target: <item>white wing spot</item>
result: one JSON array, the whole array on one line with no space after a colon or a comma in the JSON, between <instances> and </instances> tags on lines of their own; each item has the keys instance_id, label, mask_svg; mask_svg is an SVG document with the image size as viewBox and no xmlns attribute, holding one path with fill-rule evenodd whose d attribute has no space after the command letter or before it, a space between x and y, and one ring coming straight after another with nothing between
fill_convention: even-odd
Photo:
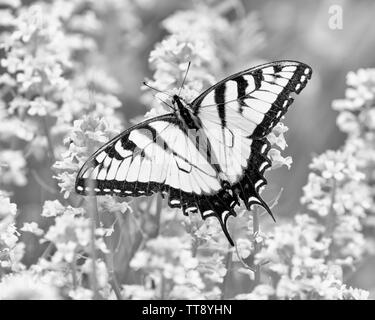
<instances>
[{"instance_id":1,"label":"white wing spot","mask_svg":"<svg viewBox=\"0 0 375 320\"><path fill-rule=\"evenodd\" d=\"M248 202L253 202L260 203L260 201L256 198L252 196L250 198L249 196Z\"/></svg>"},{"instance_id":2,"label":"white wing spot","mask_svg":"<svg viewBox=\"0 0 375 320\"><path fill-rule=\"evenodd\" d=\"M257 188L264 182L262 180L258 180L255 184L255 188Z\"/></svg>"},{"instance_id":3,"label":"white wing spot","mask_svg":"<svg viewBox=\"0 0 375 320\"><path fill-rule=\"evenodd\" d=\"M266 167L268 163L267 162L263 162L259 168L260 173L265 167Z\"/></svg>"},{"instance_id":4,"label":"white wing spot","mask_svg":"<svg viewBox=\"0 0 375 320\"><path fill-rule=\"evenodd\" d=\"M206 210L208 211L204 211L202 214L203 217L205 217L209 215L210 214L211 214L215 212L212 210Z\"/></svg>"},{"instance_id":5,"label":"white wing spot","mask_svg":"<svg viewBox=\"0 0 375 320\"><path fill-rule=\"evenodd\" d=\"M83 176L83 178L89 178L91 173L94 169L95 168L91 168L87 169Z\"/></svg>"},{"instance_id":6,"label":"white wing spot","mask_svg":"<svg viewBox=\"0 0 375 320\"><path fill-rule=\"evenodd\" d=\"M96 161L100 163L102 162L107 155L107 153L103 151L104 152L102 152L96 157Z\"/></svg>"},{"instance_id":7,"label":"white wing spot","mask_svg":"<svg viewBox=\"0 0 375 320\"><path fill-rule=\"evenodd\" d=\"M298 68L295 66L287 66L283 68L282 71L293 72Z\"/></svg>"},{"instance_id":8,"label":"white wing spot","mask_svg":"<svg viewBox=\"0 0 375 320\"><path fill-rule=\"evenodd\" d=\"M221 215L222 221L225 221L229 213L229 211L227 210L225 211L223 211Z\"/></svg>"},{"instance_id":9,"label":"white wing spot","mask_svg":"<svg viewBox=\"0 0 375 320\"><path fill-rule=\"evenodd\" d=\"M243 77L246 82L247 82L246 93L247 93L251 92L255 90L255 81L253 76L249 75L244 75Z\"/></svg>"},{"instance_id":10,"label":"white wing spot","mask_svg":"<svg viewBox=\"0 0 375 320\"><path fill-rule=\"evenodd\" d=\"M271 74L275 73L274 67L268 67L261 70L264 72L262 73Z\"/></svg>"},{"instance_id":11,"label":"white wing spot","mask_svg":"<svg viewBox=\"0 0 375 320\"><path fill-rule=\"evenodd\" d=\"M238 92L237 90L238 86L236 81L232 80L231 80L225 83L225 100L227 101L234 100L238 98Z\"/></svg>"},{"instance_id":12,"label":"white wing spot","mask_svg":"<svg viewBox=\"0 0 375 320\"><path fill-rule=\"evenodd\" d=\"M264 185L260 187L258 191L260 193L265 189L265 185Z\"/></svg>"},{"instance_id":13,"label":"white wing spot","mask_svg":"<svg viewBox=\"0 0 375 320\"><path fill-rule=\"evenodd\" d=\"M121 157L125 158L131 155L132 155L132 151L124 149L122 146L122 142L120 139L115 145L115 150L119 153Z\"/></svg>"}]
</instances>

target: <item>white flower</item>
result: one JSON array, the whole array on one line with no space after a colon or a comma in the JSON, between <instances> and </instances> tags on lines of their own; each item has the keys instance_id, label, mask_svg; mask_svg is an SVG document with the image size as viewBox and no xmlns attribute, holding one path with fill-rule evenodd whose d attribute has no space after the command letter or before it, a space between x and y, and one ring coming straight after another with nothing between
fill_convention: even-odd
<instances>
[{"instance_id":1,"label":"white flower","mask_svg":"<svg viewBox=\"0 0 375 320\"><path fill-rule=\"evenodd\" d=\"M75 300L91 300L93 297L94 296L93 291L82 287L78 287L77 289L69 291L69 297L70 297Z\"/></svg>"},{"instance_id":2,"label":"white flower","mask_svg":"<svg viewBox=\"0 0 375 320\"><path fill-rule=\"evenodd\" d=\"M55 217L60 215L65 211L65 207L57 200L52 200L54 201L48 200L47 200L44 202L42 214L40 214L44 217Z\"/></svg>"},{"instance_id":3,"label":"white flower","mask_svg":"<svg viewBox=\"0 0 375 320\"><path fill-rule=\"evenodd\" d=\"M26 232L29 232L35 234L36 236L40 236L43 235L44 231L43 230L39 228L38 224L35 222L31 222L29 223L24 223L23 227L19 230Z\"/></svg>"},{"instance_id":4,"label":"white flower","mask_svg":"<svg viewBox=\"0 0 375 320\"><path fill-rule=\"evenodd\" d=\"M42 282L36 277L29 273L25 272L18 274L14 274L3 277L0 283L0 299L3 300L55 300L60 299L58 291L56 288L46 283Z\"/></svg>"},{"instance_id":5,"label":"white flower","mask_svg":"<svg viewBox=\"0 0 375 320\"><path fill-rule=\"evenodd\" d=\"M17 208L16 204L10 202L10 198L0 191L0 220L8 216L15 216L17 212Z\"/></svg>"},{"instance_id":6,"label":"white flower","mask_svg":"<svg viewBox=\"0 0 375 320\"><path fill-rule=\"evenodd\" d=\"M139 285L123 285L122 295L128 299L135 300L140 300L151 299L155 298L155 291L153 290L148 289L143 286Z\"/></svg>"},{"instance_id":7,"label":"white flower","mask_svg":"<svg viewBox=\"0 0 375 320\"><path fill-rule=\"evenodd\" d=\"M271 158L272 162L272 168L275 169L280 167L284 165L289 169L291 168L291 165L293 161L291 157L290 156L284 157L282 156L280 151L276 149L272 148L268 153L268 156Z\"/></svg>"},{"instance_id":8,"label":"white flower","mask_svg":"<svg viewBox=\"0 0 375 320\"><path fill-rule=\"evenodd\" d=\"M11 150L6 150L0 151L0 167L2 168L2 172L1 177L2 183L8 184L13 183L19 186L23 186L27 183L26 174L26 162L21 151Z\"/></svg>"}]
</instances>

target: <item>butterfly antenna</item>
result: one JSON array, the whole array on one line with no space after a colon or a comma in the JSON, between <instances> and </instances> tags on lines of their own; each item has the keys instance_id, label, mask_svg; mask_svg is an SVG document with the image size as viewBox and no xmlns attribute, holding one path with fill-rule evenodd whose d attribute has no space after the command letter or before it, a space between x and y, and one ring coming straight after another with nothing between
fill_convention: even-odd
<instances>
[{"instance_id":1,"label":"butterfly antenna","mask_svg":"<svg viewBox=\"0 0 375 320\"><path fill-rule=\"evenodd\" d=\"M174 111L175 111L175 108L167 103L167 102L158 97L157 97L161 102Z\"/></svg>"},{"instance_id":2,"label":"butterfly antenna","mask_svg":"<svg viewBox=\"0 0 375 320\"><path fill-rule=\"evenodd\" d=\"M180 96L183 86L184 88L184 83L185 83L188 72L190 68L191 62L190 60L188 63L188 64L183 80L180 88L178 96Z\"/></svg>"},{"instance_id":3,"label":"butterfly antenna","mask_svg":"<svg viewBox=\"0 0 375 320\"><path fill-rule=\"evenodd\" d=\"M155 91L166 95L172 98L173 98L173 96L156 88L151 86L145 82L143 82L143 86L144 85L149 88Z\"/></svg>"}]
</instances>

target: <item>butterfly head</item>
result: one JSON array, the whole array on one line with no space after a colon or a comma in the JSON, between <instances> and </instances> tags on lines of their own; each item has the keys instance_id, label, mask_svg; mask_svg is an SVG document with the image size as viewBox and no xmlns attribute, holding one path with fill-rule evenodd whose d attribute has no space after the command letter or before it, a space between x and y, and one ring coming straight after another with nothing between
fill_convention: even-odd
<instances>
[{"instance_id":1,"label":"butterfly head","mask_svg":"<svg viewBox=\"0 0 375 320\"><path fill-rule=\"evenodd\" d=\"M183 100L180 96L179 96L175 94L172 96L172 104L175 105L179 105L177 104Z\"/></svg>"},{"instance_id":2,"label":"butterfly head","mask_svg":"<svg viewBox=\"0 0 375 320\"><path fill-rule=\"evenodd\" d=\"M200 124L199 120L195 115L194 117L193 111L190 104L185 101L184 99L177 95L174 95L172 99L172 103L175 110L176 115L180 118L187 128L194 129L198 130L200 128Z\"/></svg>"},{"instance_id":3,"label":"butterfly head","mask_svg":"<svg viewBox=\"0 0 375 320\"><path fill-rule=\"evenodd\" d=\"M172 104L174 108L176 111L181 113L183 109L185 109L187 108L187 104L183 98L175 94L172 98Z\"/></svg>"}]
</instances>

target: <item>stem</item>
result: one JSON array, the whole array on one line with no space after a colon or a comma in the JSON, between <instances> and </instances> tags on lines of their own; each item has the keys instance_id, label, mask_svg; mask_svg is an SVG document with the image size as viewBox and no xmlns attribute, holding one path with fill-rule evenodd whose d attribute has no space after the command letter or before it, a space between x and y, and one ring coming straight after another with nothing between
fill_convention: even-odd
<instances>
[{"instance_id":1,"label":"stem","mask_svg":"<svg viewBox=\"0 0 375 320\"><path fill-rule=\"evenodd\" d=\"M260 245L257 243L256 238L259 233L260 229L259 216L258 209L256 208L255 207L252 213L253 219L253 235L254 241L253 239L254 249L254 261L255 261L256 254L260 251ZM260 283L261 269L261 268L260 264L256 264L254 263L254 278L253 289Z\"/></svg>"},{"instance_id":2,"label":"stem","mask_svg":"<svg viewBox=\"0 0 375 320\"><path fill-rule=\"evenodd\" d=\"M72 274L72 278L73 286L74 290L76 290L78 284L77 277L76 259L76 253L74 250L74 255L73 260L70 264Z\"/></svg>"},{"instance_id":3,"label":"stem","mask_svg":"<svg viewBox=\"0 0 375 320\"><path fill-rule=\"evenodd\" d=\"M165 300L165 289L166 285L165 282L166 280L163 274L161 276L161 280L160 295L160 300Z\"/></svg>"},{"instance_id":4,"label":"stem","mask_svg":"<svg viewBox=\"0 0 375 320\"><path fill-rule=\"evenodd\" d=\"M56 161L52 140L50 133L50 132L47 121L47 116L42 118L43 126L45 135L47 139L48 147L49 152L51 161L53 165Z\"/></svg>"},{"instance_id":5,"label":"stem","mask_svg":"<svg viewBox=\"0 0 375 320\"><path fill-rule=\"evenodd\" d=\"M107 245L110 249L109 253L105 255L106 260L106 264L109 275L109 282L118 300L123 300L123 298L121 292L121 288L118 282L115 271L114 270L114 259L115 245L113 236L111 236L106 243ZM116 214L115 220L113 224L113 228L117 221L117 216Z\"/></svg>"},{"instance_id":6,"label":"stem","mask_svg":"<svg viewBox=\"0 0 375 320\"><path fill-rule=\"evenodd\" d=\"M232 259L233 252L232 254L231 246L228 246L228 251L226 255L226 259L225 263L226 273L223 279L222 285L221 288L221 300L227 299L226 298L227 284L228 284L231 273Z\"/></svg>"},{"instance_id":7,"label":"stem","mask_svg":"<svg viewBox=\"0 0 375 320\"><path fill-rule=\"evenodd\" d=\"M253 273L254 271L254 270L251 266L246 263L245 262L241 256L238 249L238 245L236 243L235 248L237 257L239 261L245 269L248 269L252 271Z\"/></svg>"},{"instance_id":8,"label":"stem","mask_svg":"<svg viewBox=\"0 0 375 320\"><path fill-rule=\"evenodd\" d=\"M332 184L331 199L330 206L327 218L327 223L326 234L327 236L331 235L334 230L335 224L335 214L334 205L336 197L337 184L336 179L333 178L332 180Z\"/></svg>"},{"instance_id":9,"label":"stem","mask_svg":"<svg viewBox=\"0 0 375 320\"><path fill-rule=\"evenodd\" d=\"M54 247L54 243L52 242L50 242L42 254L39 259L45 259L51 252Z\"/></svg>"},{"instance_id":10,"label":"stem","mask_svg":"<svg viewBox=\"0 0 375 320\"><path fill-rule=\"evenodd\" d=\"M57 194L57 192L54 187L49 186L39 175L33 168L31 171L31 173L32 175L36 181L41 187L43 189L48 192L52 194Z\"/></svg>"},{"instance_id":11,"label":"stem","mask_svg":"<svg viewBox=\"0 0 375 320\"><path fill-rule=\"evenodd\" d=\"M150 238L150 239L158 237L158 236L160 232L160 222L162 207L162 199L160 195L157 195L156 200L156 212L154 220L153 218L155 225L155 229L151 232L153 233L148 234L148 238ZM153 201L149 201L149 206L146 210L146 213L149 213L149 210Z\"/></svg>"},{"instance_id":12,"label":"stem","mask_svg":"<svg viewBox=\"0 0 375 320\"><path fill-rule=\"evenodd\" d=\"M91 239L90 244L91 257L92 261L91 280L91 287L94 293L94 299L96 300L100 298L99 292L98 289L97 272L96 267L96 259L97 259L95 243L96 242L96 238L95 234L97 217L98 216L97 205L96 197L94 195L90 195L89 200L89 206L90 222L90 235ZM91 186L90 185L90 190L94 190L95 189Z\"/></svg>"},{"instance_id":13,"label":"stem","mask_svg":"<svg viewBox=\"0 0 375 320\"><path fill-rule=\"evenodd\" d=\"M116 275L114 271L113 260L113 252L111 249L111 251L107 256L106 254L107 269L108 267L109 276L110 280L109 281L114 292L118 300L123 300L122 294L121 293L121 289L119 283L118 283Z\"/></svg>"},{"instance_id":14,"label":"stem","mask_svg":"<svg viewBox=\"0 0 375 320\"><path fill-rule=\"evenodd\" d=\"M193 235L192 238L192 257L196 257L198 252L198 238Z\"/></svg>"}]
</instances>

